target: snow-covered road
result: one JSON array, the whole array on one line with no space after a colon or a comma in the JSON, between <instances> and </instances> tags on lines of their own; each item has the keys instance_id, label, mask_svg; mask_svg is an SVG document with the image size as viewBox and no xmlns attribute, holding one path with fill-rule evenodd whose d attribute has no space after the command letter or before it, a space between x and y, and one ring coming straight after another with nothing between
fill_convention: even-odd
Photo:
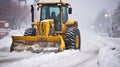
<instances>
[{"instance_id":1,"label":"snow-covered road","mask_svg":"<svg viewBox=\"0 0 120 67\"><path fill-rule=\"evenodd\" d=\"M9 47L11 43L11 37L10 39L11 34L8 34L10 35L6 37L1 40L0 41L0 67L99 67L97 66L104 67L110 67L110 64L109 65L110 60L108 59L115 61L114 65L111 65L111 67L114 67L117 63L117 66L115 67L118 67L120 66L117 61L120 61L120 59L118 59L120 50L119 50L116 48L115 50L111 50L115 45L115 43L117 47L120 42L120 39L114 38L108 38L98 36L92 33L87 34L87 32L82 32L81 34L82 38L81 51L77 50L66 50L62 52L56 53L53 52L49 53L37 53L39 54L28 52L29 51L19 52L9 52ZM103 47L107 47L107 48L103 49L101 48ZM115 59L111 59L112 58L113 58L115 57ZM4 43L4 47L3 45ZM110 46L108 47L106 46ZM7 42L8 41L10 42ZM114 55L115 53L115 56Z\"/></svg>"},{"instance_id":2,"label":"snow-covered road","mask_svg":"<svg viewBox=\"0 0 120 67\"><path fill-rule=\"evenodd\" d=\"M65 0L65 2L70 2L74 11L73 10L73 15L69 15L69 19L73 19L79 22L79 27L81 34L81 51L77 50L66 50L62 52L57 53L51 52L53 53L32 53L27 51L21 52L10 52L10 50L9 49L12 42L11 37L13 35L23 35L25 31L21 30L11 30L8 35L2 39L0 39L0 67L120 67L120 38L116 38L104 37L99 36L92 32L91 27L93 24L93 22L96 18L99 12L104 9L110 10L117 5L117 0L115 1L111 0L107 1L108 0L99 0L101 1L93 0L75 0L77 1L71 0ZM27 0L27 4L30 5L33 3L33 0ZM53 1L51 0L45 0L46 1ZM53 0L54 1L59 1L57 0ZM79 6L79 8L75 8ZM114 3L116 2L116 4ZM101 28L101 25L100 26ZM94 29L94 26L93 27Z\"/></svg>"},{"instance_id":3,"label":"snow-covered road","mask_svg":"<svg viewBox=\"0 0 120 67\"><path fill-rule=\"evenodd\" d=\"M82 38L81 51L77 50L66 50L62 52L58 53L37 53L39 54L28 52L29 51L19 52L21 53L17 52L11 52L10 54L9 50L9 46L8 44L12 43L10 42L3 42L3 41L8 40L12 41L11 40L10 37L12 33L11 33L6 37L1 40L0 41L2 41L2 45L3 44L6 44L6 46L2 46L1 44L0 53L0 67L27 67L25 66L32 67L97 67L97 58L99 50L99 49L101 46L101 44L104 44L100 37L96 36L92 37L92 38L91 40L91 36L87 35L85 35L85 32L81 34L82 36ZM14 32L15 34L15 31Z\"/></svg>"},{"instance_id":4,"label":"snow-covered road","mask_svg":"<svg viewBox=\"0 0 120 67\"><path fill-rule=\"evenodd\" d=\"M37 54L24 51L26 52L24 52L16 53L18 52L9 53L5 53L7 52L0 54L1 55L0 58L0 66L3 67L26 67L26 66L31 67L57 67L55 66L60 67L96 67L97 65L97 56L98 52L92 52L88 53L84 52L81 52L77 50L66 50L66 51L58 53L47 53L45 54L41 53Z\"/></svg>"}]
</instances>

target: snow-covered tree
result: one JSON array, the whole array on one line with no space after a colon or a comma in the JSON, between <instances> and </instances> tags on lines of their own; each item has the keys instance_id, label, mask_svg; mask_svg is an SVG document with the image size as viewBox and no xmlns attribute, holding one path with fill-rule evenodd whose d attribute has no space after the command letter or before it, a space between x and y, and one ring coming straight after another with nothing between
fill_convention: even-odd
<instances>
[{"instance_id":1,"label":"snow-covered tree","mask_svg":"<svg viewBox=\"0 0 120 67\"><path fill-rule=\"evenodd\" d=\"M114 12L113 16L112 20L113 18L113 24L112 22L113 28L113 35L112 33L113 37L120 37L120 2Z\"/></svg>"},{"instance_id":2,"label":"snow-covered tree","mask_svg":"<svg viewBox=\"0 0 120 67\"><path fill-rule=\"evenodd\" d=\"M107 12L109 11L103 10L97 15L97 16L94 23L94 31L99 34L101 35L105 35L109 36L110 34L110 30L111 32L110 28L111 30L111 18L109 13Z\"/></svg>"},{"instance_id":3,"label":"snow-covered tree","mask_svg":"<svg viewBox=\"0 0 120 67\"><path fill-rule=\"evenodd\" d=\"M22 5L19 4L19 0L0 0L0 21L4 21L8 22L11 29L20 29L22 27L23 29L23 25L26 25L29 21L29 25L31 23L30 8L30 6L26 5L28 6Z\"/></svg>"}]
</instances>

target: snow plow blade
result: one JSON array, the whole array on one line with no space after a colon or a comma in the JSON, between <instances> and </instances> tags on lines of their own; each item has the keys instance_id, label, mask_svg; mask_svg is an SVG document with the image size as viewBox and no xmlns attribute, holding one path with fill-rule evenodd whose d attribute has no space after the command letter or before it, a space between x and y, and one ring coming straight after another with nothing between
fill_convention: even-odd
<instances>
[{"instance_id":1,"label":"snow plow blade","mask_svg":"<svg viewBox=\"0 0 120 67\"><path fill-rule=\"evenodd\" d=\"M42 52L49 52L53 51L54 52L63 51L65 48L65 44L63 39L62 36L58 35L60 36L50 36L46 37L40 36L12 36L12 41L13 41L11 46L10 49L11 53L13 51L24 51L25 50L35 52L37 53Z\"/></svg>"}]
</instances>

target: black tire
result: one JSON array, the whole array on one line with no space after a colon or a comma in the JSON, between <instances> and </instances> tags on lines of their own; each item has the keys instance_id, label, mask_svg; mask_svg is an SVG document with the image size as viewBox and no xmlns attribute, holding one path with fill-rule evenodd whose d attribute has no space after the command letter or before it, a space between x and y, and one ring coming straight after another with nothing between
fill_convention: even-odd
<instances>
[{"instance_id":1,"label":"black tire","mask_svg":"<svg viewBox=\"0 0 120 67\"><path fill-rule=\"evenodd\" d=\"M36 34L36 29L34 28L28 28L26 31L25 29L24 36L35 36Z\"/></svg>"},{"instance_id":2,"label":"black tire","mask_svg":"<svg viewBox=\"0 0 120 67\"><path fill-rule=\"evenodd\" d=\"M81 40L80 33L79 29L75 28L67 30L66 34L65 43L66 49L79 49L80 51L81 45ZM78 36L78 47L76 47L76 36Z\"/></svg>"}]
</instances>

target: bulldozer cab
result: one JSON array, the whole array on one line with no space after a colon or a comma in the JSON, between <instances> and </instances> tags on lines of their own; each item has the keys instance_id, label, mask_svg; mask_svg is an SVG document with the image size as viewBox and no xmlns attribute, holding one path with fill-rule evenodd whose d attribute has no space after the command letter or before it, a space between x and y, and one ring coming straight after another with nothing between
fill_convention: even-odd
<instances>
[{"instance_id":1,"label":"bulldozer cab","mask_svg":"<svg viewBox=\"0 0 120 67\"><path fill-rule=\"evenodd\" d=\"M69 4L65 3L60 2L62 3L59 2L57 3L38 3L38 7L39 5L41 7L40 20L41 21L48 19L53 19L54 21L54 23L55 27L54 25L55 31L61 31L61 25L68 21L68 11L69 11L70 14L70 10L68 10L68 6L68 5Z\"/></svg>"}]
</instances>

